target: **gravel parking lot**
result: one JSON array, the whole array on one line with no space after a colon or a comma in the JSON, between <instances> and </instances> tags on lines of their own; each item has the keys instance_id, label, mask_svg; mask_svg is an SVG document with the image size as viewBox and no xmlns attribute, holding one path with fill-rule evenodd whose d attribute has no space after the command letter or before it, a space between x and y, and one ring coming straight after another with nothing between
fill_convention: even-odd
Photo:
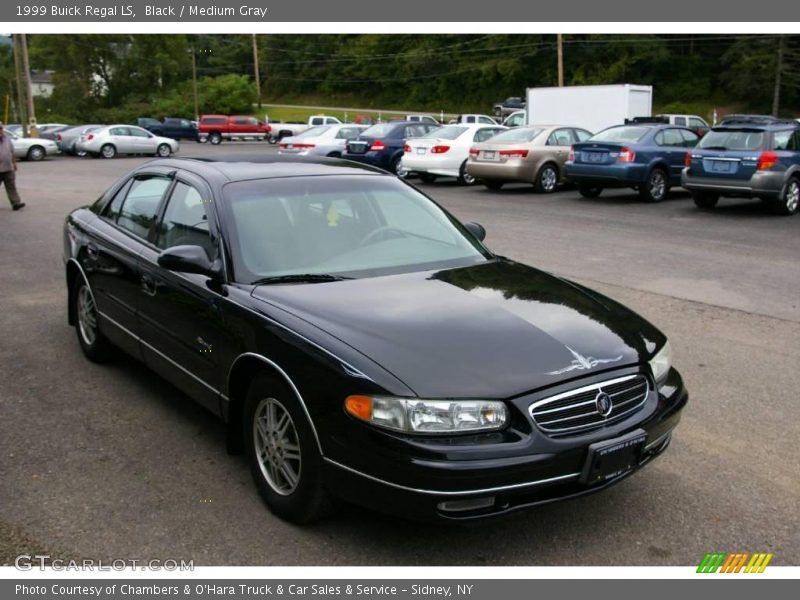
<instances>
[{"instance_id":1,"label":"gravel parking lot","mask_svg":"<svg viewBox=\"0 0 800 600\"><path fill-rule=\"evenodd\" d=\"M650 467L601 494L518 513L502 519L457 526L416 525L349 507L323 523L301 528L278 520L260 503L243 458L226 455L223 426L214 417L130 358L103 367L84 360L66 317L61 228L67 212L100 196L106 187L145 158L85 159L59 157L40 163L21 163L17 181L27 208L14 214L4 198L0 202L0 293L2 297L0 401L0 564L10 563L17 554L46 550L61 557L187 559L205 565L696 565L708 551L775 553L773 564L800 564L799 457L795 446L800 438L800 370L800 217L775 218L756 202L725 200L713 214L696 210L688 195L677 190L662 204L644 205L628 191L608 192L596 200L584 200L572 189L541 197L525 186L509 186L498 193L445 181L419 186L463 221L478 221L488 229L487 244L496 252L582 282L636 309L668 334L691 397L670 449ZM273 145L250 143L210 146L183 142L182 156L198 156L277 151Z\"/></svg>"}]
</instances>

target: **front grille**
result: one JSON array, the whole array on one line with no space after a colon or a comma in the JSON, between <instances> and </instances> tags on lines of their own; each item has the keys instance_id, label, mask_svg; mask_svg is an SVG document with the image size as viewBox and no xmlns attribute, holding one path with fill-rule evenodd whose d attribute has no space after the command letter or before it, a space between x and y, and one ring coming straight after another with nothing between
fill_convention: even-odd
<instances>
[{"instance_id":1,"label":"front grille","mask_svg":"<svg viewBox=\"0 0 800 600\"><path fill-rule=\"evenodd\" d=\"M647 397L650 387L648 378L640 373L593 384L537 401L530 406L530 413L538 427L546 432L558 435L579 433L598 428L630 415L642 407ZM602 393L607 394L611 401L611 408L606 417L599 412L597 398Z\"/></svg>"}]
</instances>

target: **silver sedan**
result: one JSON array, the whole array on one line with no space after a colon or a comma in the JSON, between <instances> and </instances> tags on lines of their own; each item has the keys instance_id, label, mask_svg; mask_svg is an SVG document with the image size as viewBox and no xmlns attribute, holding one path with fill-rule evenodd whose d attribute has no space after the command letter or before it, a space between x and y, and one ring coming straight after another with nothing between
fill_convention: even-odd
<instances>
[{"instance_id":1,"label":"silver sedan","mask_svg":"<svg viewBox=\"0 0 800 600\"><path fill-rule=\"evenodd\" d=\"M59 149L56 143L51 140L40 138L27 138L9 134L14 148L14 153L16 158L37 161L43 160L46 156L59 154Z\"/></svg>"},{"instance_id":2,"label":"silver sedan","mask_svg":"<svg viewBox=\"0 0 800 600\"><path fill-rule=\"evenodd\" d=\"M113 158L119 154L141 154L167 157L179 150L179 143L174 139L157 136L140 127L122 124L116 124L103 127L81 136L75 146L77 152L85 152L92 156L101 156L105 158Z\"/></svg>"},{"instance_id":3,"label":"silver sedan","mask_svg":"<svg viewBox=\"0 0 800 600\"><path fill-rule=\"evenodd\" d=\"M311 155L320 156L341 157L347 139L356 137L368 126L357 124L337 124L313 127L295 136L283 138L280 144L279 153L306 156Z\"/></svg>"}]
</instances>

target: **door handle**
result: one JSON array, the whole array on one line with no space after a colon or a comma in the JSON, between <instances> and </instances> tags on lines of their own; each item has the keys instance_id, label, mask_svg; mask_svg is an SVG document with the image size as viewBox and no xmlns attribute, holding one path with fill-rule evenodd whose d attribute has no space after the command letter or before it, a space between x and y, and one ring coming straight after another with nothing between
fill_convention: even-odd
<instances>
[{"instance_id":1,"label":"door handle","mask_svg":"<svg viewBox=\"0 0 800 600\"><path fill-rule=\"evenodd\" d=\"M93 244L88 244L86 248L86 252L88 257L93 260L97 259L99 255L99 251L97 247Z\"/></svg>"},{"instance_id":2,"label":"door handle","mask_svg":"<svg viewBox=\"0 0 800 600\"><path fill-rule=\"evenodd\" d=\"M141 277L141 288L142 292L149 296L154 297L157 293L158 284L152 277L145 275Z\"/></svg>"}]
</instances>

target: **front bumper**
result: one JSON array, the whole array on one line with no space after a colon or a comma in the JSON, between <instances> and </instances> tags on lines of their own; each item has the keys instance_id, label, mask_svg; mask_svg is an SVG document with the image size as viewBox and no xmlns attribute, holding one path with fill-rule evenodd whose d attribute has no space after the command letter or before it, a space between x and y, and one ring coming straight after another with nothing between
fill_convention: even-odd
<instances>
[{"instance_id":1,"label":"front bumper","mask_svg":"<svg viewBox=\"0 0 800 600\"><path fill-rule=\"evenodd\" d=\"M381 511L419 519L459 520L493 516L527 507L596 492L620 481L647 464L667 448L688 396L679 374L673 369L657 392L652 390L642 409L621 421L584 434L558 438L545 435L531 422L512 422L511 431L477 436L465 442L423 440L389 434L353 421L345 434L334 437L332 451L325 457L326 483L332 493L348 501ZM647 435L644 450L633 468L597 485L586 485L580 480L591 444L619 437L641 428ZM511 400L513 408L526 410L537 394Z\"/></svg>"},{"instance_id":2,"label":"front bumper","mask_svg":"<svg viewBox=\"0 0 800 600\"><path fill-rule=\"evenodd\" d=\"M780 195L785 184L785 172L757 171L747 180L738 180L727 178L700 176L694 173L687 167L681 172L681 186L691 191L717 193L724 196L776 198Z\"/></svg>"},{"instance_id":3,"label":"front bumper","mask_svg":"<svg viewBox=\"0 0 800 600\"><path fill-rule=\"evenodd\" d=\"M643 184L647 174L647 169L646 165L628 164L594 165L581 163L567 162L565 166L565 178L574 183L606 188L617 187L635 187Z\"/></svg>"}]
</instances>

